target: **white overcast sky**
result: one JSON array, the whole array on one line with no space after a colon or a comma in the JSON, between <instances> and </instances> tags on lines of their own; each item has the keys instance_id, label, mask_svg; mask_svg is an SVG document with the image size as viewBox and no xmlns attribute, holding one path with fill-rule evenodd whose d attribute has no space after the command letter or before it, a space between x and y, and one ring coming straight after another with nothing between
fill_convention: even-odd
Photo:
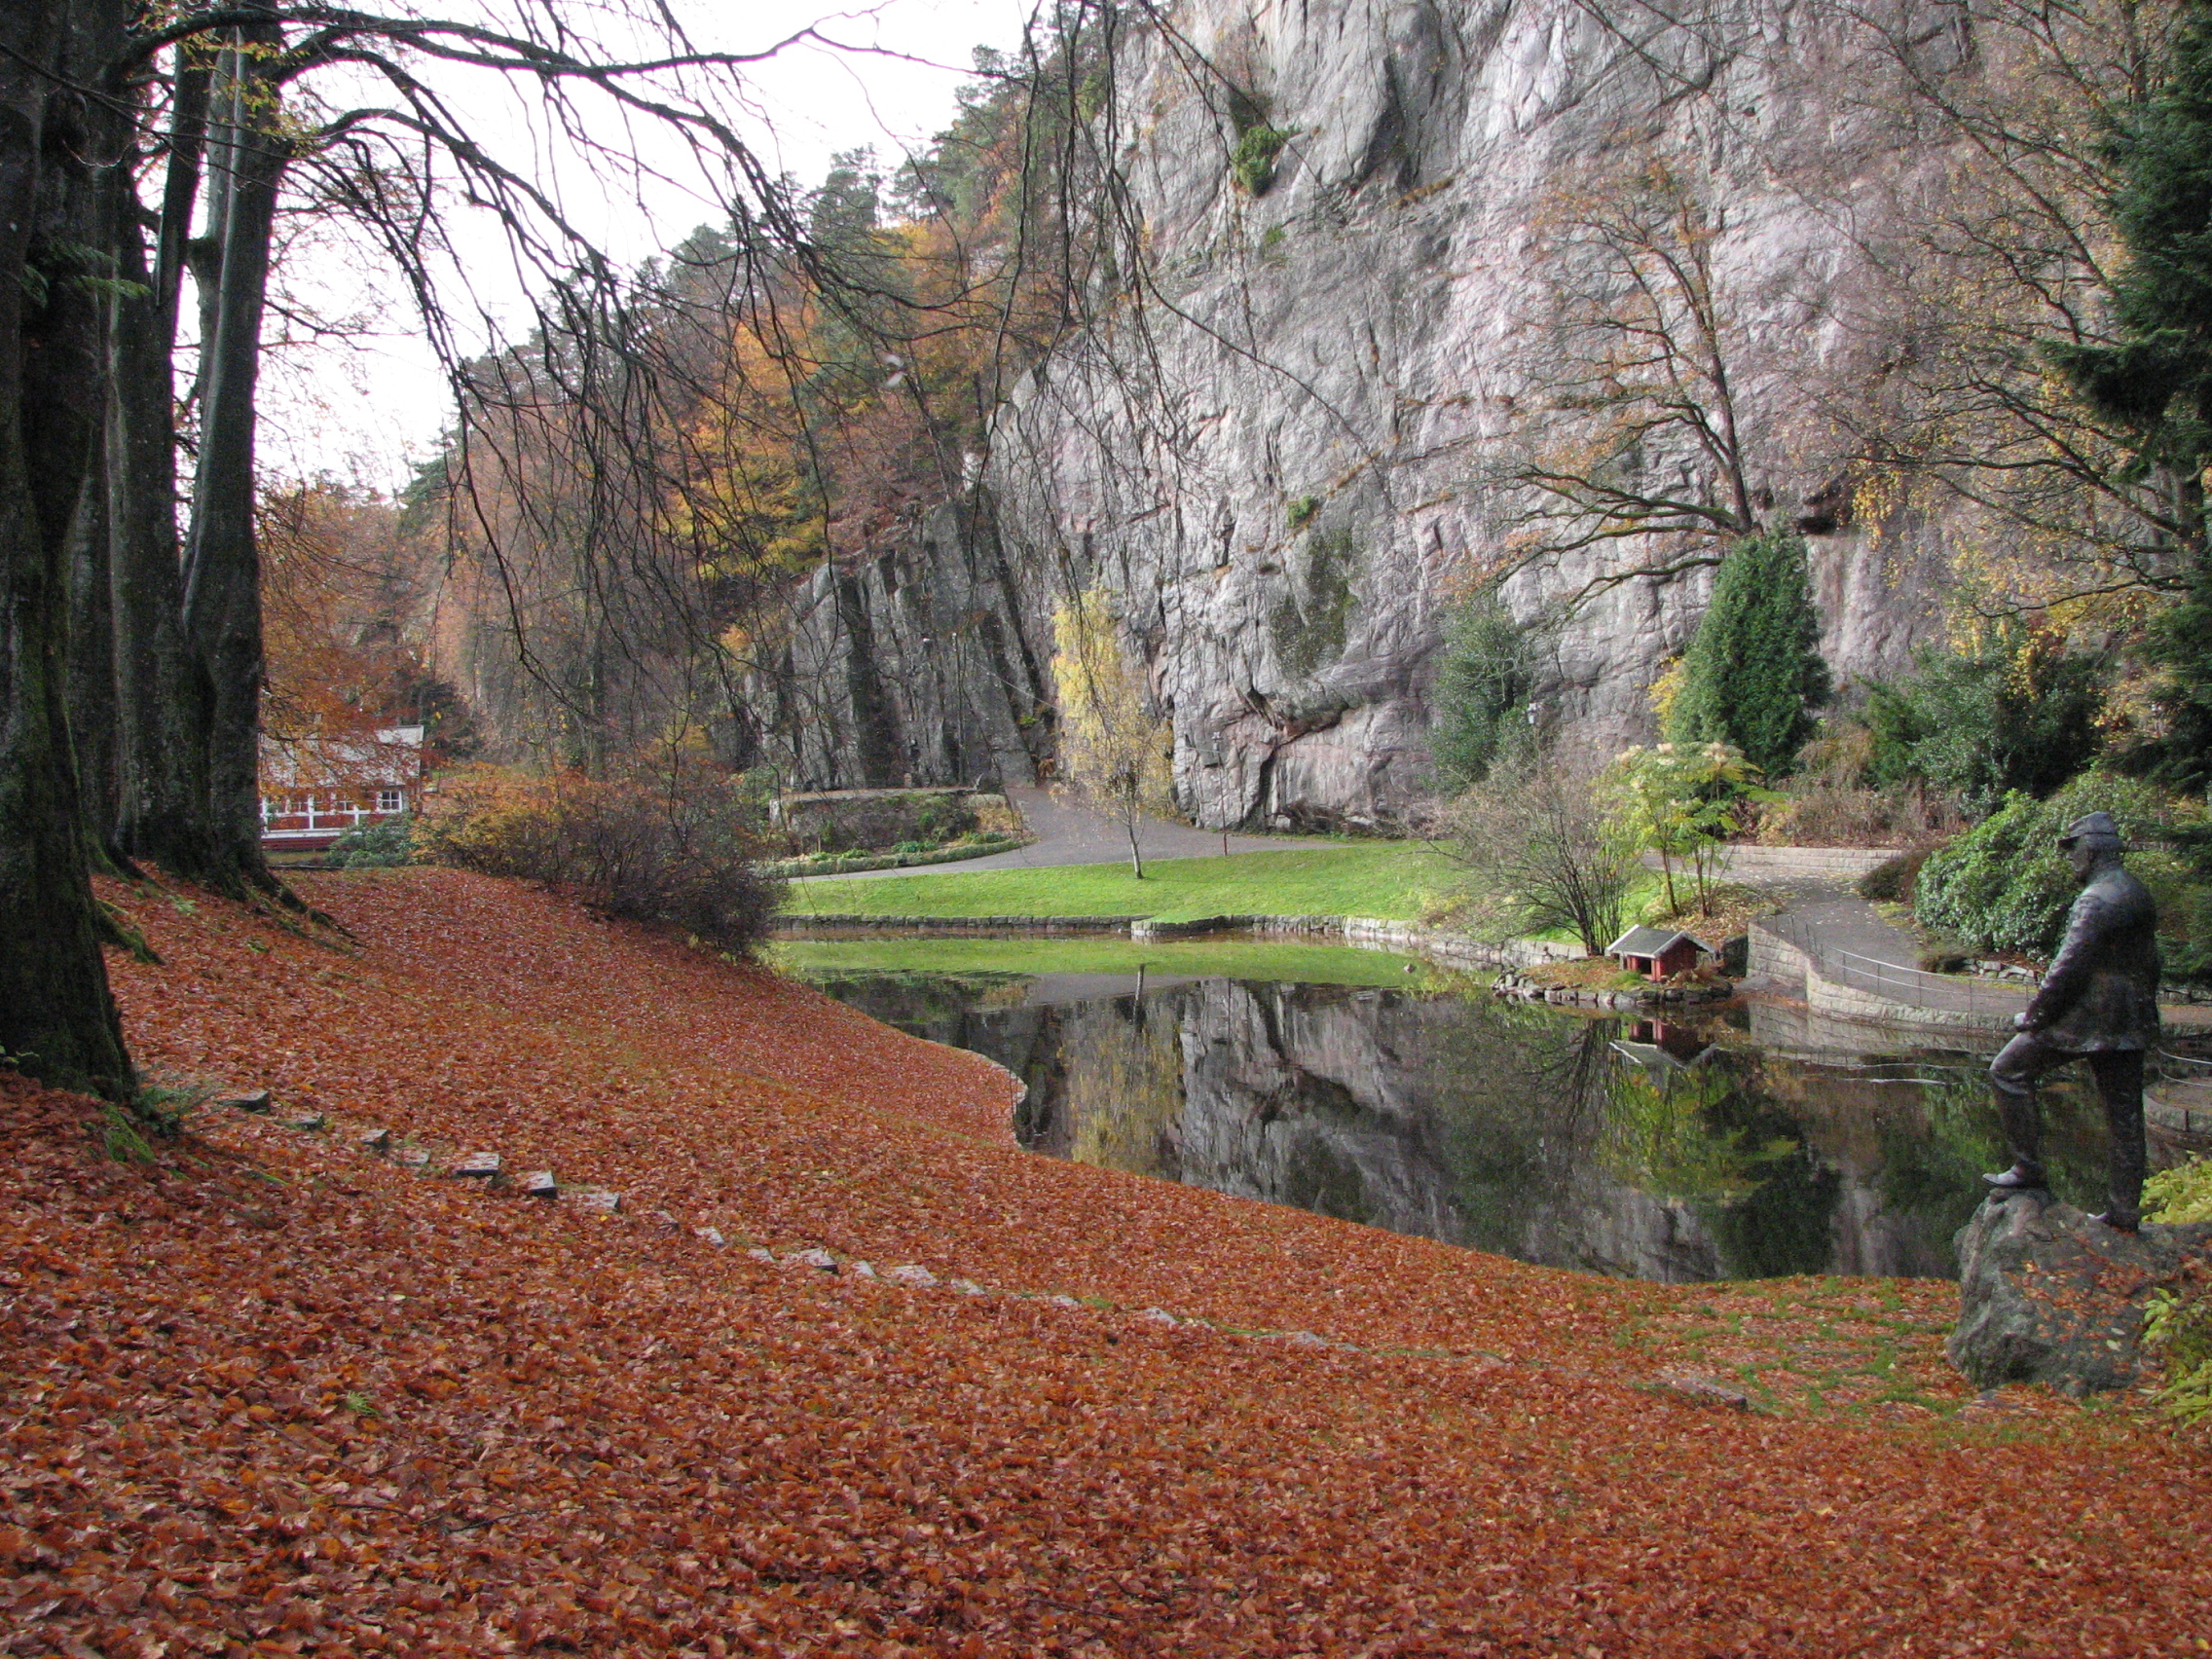
<instances>
[{"instance_id":1,"label":"white overcast sky","mask_svg":"<svg viewBox=\"0 0 2212 1659\"><path fill-rule=\"evenodd\" d=\"M812 24L839 42L897 55L845 54L804 43L749 71L747 91L755 109L744 135L771 169L818 183L834 153L866 145L892 163L948 126L976 46L1013 49L1037 0L890 0L830 10L818 4L732 4L719 0L675 0L676 9L703 49L753 52ZM432 449L450 409L445 386L412 308L389 272L365 248L337 235L318 234L293 250L284 277L292 291L317 314L366 322L365 330L342 344L291 346L273 353L264 383L262 466L275 475L297 477L326 474L386 490L397 487ZM666 177L618 176L602 163L585 166L547 134L532 107L476 78L454 88L469 99L463 110L503 160L532 155L570 214L621 262L636 264L724 214L705 181L684 176L680 157L654 155L655 136L645 135L648 165L664 165ZM455 231L456 253L467 264L474 305L490 316L462 329L463 345L480 350L493 326L514 334L528 327L520 283L499 234L491 225L461 223Z\"/></svg>"}]
</instances>

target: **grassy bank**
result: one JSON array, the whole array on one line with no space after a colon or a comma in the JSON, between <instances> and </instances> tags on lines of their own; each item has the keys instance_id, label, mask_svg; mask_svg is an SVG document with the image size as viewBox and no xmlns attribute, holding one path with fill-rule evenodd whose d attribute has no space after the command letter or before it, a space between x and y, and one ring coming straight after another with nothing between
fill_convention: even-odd
<instances>
[{"instance_id":1,"label":"grassy bank","mask_svg":"<svg viewBox=\"0 0 2212 1659\"><path fill-rule=\"evenodd\" d=\"M1454 866L1419 842L1363 842L1329 848L1161 861L1148 864L1140 881L1125 863L810 882L792 886L784 913L967 917L1014 915L1071 916L1117 915L1177 917L1226 913L1351 915L1415 920L1426 896L1449 880Z\"/></svg>"}]
</instances>

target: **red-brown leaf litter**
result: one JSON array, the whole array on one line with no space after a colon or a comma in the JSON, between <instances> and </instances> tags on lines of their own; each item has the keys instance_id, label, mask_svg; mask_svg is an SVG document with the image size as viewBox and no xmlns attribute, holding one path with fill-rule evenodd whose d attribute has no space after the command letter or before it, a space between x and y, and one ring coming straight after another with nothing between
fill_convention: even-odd
<instances>
[{"instance_id":1,"label":"red-brown leaf litter","mask_svg":"<svg viewBox=\"0 0 2212 1659\"><path fill-rule=\"evenodd\" d=\"M1950 1287L1825 1280L1670 1290L1547 1271L1305 1214L1023 1154L1010 1138L1011 1079L979 1058L905 1037L771 974L592 918L552 895L449 871L306 876L299 885L357 944L203 896L107 887L164 960L112 962L136 1055L161 1080L276 1096L266 1116L207 1104L148 1163L110 1157L93 1104L2 1074L0 1651L10 1654L546 1653L1386 1655L2165 1654L2212 1652L2212 1453L2126 1400L2088 1412L2023 1391L1973 1403L1940 1366ZM622 1196L611 1215L440 1172L471 1152ZM433 1156L423 1173L357 1144L375 1126ZM1745 1412L1678 1383L1684 1366L1755 1396ZM842 1272L785 1261L816 1249Z\"/></svg>"}]
</instances>

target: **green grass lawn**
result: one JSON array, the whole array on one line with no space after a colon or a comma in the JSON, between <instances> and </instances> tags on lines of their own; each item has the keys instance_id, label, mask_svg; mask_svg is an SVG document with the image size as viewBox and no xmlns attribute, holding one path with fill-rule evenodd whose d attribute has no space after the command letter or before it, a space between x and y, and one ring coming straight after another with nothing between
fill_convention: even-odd
<instances>
[{"instance_id":1,"label":"green grass lawn","mask_svg":"<svg viewBox=\"0 0 2212 1659\"><path fill-rule=\"evenodd\" d=\"M1135 879L1126 863L809 882L791 886L784 913L966 917L1026 915L1119 915L1173 918L1224 914L1322 914L1415 920L1425 896L1450 880L1455 866L1419 842L1365 841L1322 849L1239 854L1147 863L1145 879Z\"/></svg>"},{"instance_id":2,"label":"green grass lawn","mask_svg":"<svg viewBox=\"0 0 2212 1659\"><path fill-rule=\"evenodd\" d=\"M1402 985L1408 983L1407 958L1351 946L1236 940L1140 941L1111 937L939 939L887 936L861 940L784 940L771 944L766 957L778 969L809 978L883 974L962 975L1021 977L1056 974L1150 974L1350 985Z\"/></svg>"}]
</instances>

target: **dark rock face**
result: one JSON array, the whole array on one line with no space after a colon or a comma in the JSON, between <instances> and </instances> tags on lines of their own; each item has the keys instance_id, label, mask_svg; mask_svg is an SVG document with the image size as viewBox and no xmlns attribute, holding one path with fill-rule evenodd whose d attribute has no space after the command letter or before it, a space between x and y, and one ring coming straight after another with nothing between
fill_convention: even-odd
<instances>
[{"instance_id":1,"label":"dark rock face","mask_svg":"<svg viewBox=\"0 0 2212 1659\"><path fill-rule=\"evenodd\" d=\"M1980 1388L2026 1380L2077 1395L2133 1385L2141 1368L2139 1338L2144 1303L2152 1290L2177 1281L2190 1260L2212 1261L2212 1223L2169 1227L2147 1223L2136 1236L2114 1231L2046 1195L2025 1194L1982 1206L1956 1239L1962 1269L1960 1320L1946 1346L1951 1362Z\"/></svg>"}]
</instances>

